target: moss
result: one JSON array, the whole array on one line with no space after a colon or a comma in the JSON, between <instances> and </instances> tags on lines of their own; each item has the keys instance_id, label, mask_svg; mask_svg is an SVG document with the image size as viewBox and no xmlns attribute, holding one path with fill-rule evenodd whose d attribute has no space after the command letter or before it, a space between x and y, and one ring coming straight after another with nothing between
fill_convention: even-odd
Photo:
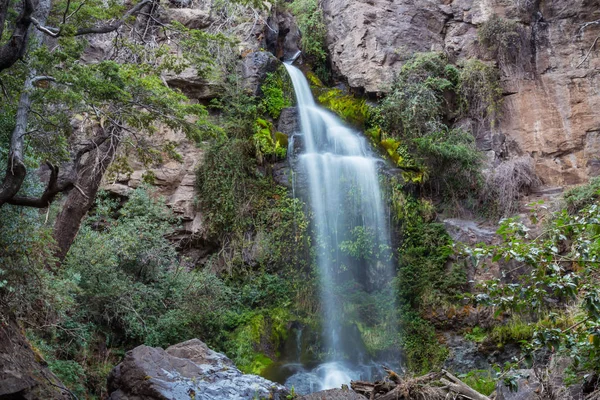
<instances>
[{"instance_id":1,"label":"moss","mask_svg":"<svg viewBox=\"0 0 600 400\"><path fill-rule=\"evenodd\" d=\"M363 127L368 116L369 107L367 105L365 99L359 99L350 94L344 94L340 89L329 89L318 96L319 102L325 107L336 113L343 120L358 126Z\"/></svg>"}]
</instances>

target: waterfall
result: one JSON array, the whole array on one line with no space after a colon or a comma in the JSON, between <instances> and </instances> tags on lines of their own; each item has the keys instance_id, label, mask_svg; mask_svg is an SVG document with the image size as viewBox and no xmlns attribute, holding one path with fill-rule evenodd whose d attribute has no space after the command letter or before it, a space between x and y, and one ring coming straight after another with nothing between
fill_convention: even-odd
<instances>
[{"instance_id":1,"label":"waterfall","mask_svg":"<svg viewBox=\"0 0 600 400\"><path fill-rule=\"evenodd\" d=\"M360 318L352 313L352 304L344 296L390 292L393 275L390 234L378 171L383 162L371 150L364 136L343 123L338 117L316 104L307 80L301 71L289 63L285 65L295 89L301 133L294 138L304 143L294 173L305 175L306 190L314 217L314 231L320 287L323 328L323 345L326 362L311 372L319 375L320 390L338 387L360 377L358 366L365 361L364 346L357 344L356 336L360 338L356 324ZM395 321L389 320L387 326L395 326ZM394 310L385 311L393 318Z\"/></svg>"}]
</instances>

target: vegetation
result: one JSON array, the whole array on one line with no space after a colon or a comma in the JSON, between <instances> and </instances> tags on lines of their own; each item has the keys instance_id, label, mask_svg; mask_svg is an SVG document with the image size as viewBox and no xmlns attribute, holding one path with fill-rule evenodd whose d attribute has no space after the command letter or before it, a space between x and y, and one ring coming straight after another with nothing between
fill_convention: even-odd
<instances>
[{"instance_id":1,"label":"vegetation","mask_svg":"<svg viewBox=\"0 0 600 400\"><path fill-rule=\"evenodd\" d=\"M506 311L524 319L536 321L534 325L513 322L506 328L499 328L495 336L505 342L508 338L525 341L525 356L512 366L517 367L521 363L531 362L536 353L545 349L570 357L573 361L572 368L576 371L598 371L600 350L600 290L597 276L599 248L598 233L598 219L600 215L600 207L596 201L573 213L563 210L552 215L543 226L542 232L532 236L529 229L516 218L504 219L498 231L502 238L502 244L464 249L464 253L470 255L480 267L491 262L513 263L511 269L515 271L515 265L521 271L511 283L506 283L500 277L480 284L480 292L471 296L473 302L493 307L497 316ZM536 223L539 213L533 212L532 217Z\"/></svg>"},{"instance_id":2,"label":"vegetation","mask_svg":"<svg viewBox=\"0 0 600 400\"><path fill-rule=\"evenodd\" d=\"M600 177L596 177L591 179L589 183L569 190L564 194L564 198L567 208L571 213L575 213L597 201L600 197Z\"/></svg>"},{"instance_id":3,"label":"vegetation","mask_svg":"<svg viewBox=\"0 0 600 400\"><path fill-rule=\"evenodd\" d=\"M263 94L262 105L270 116L275 119L279 118L282 109L289 107L294 103L293 92L293 87L286 71L282 64L275 73L268 73L266 78L261 88Z\"/></svg>"},{"instance_id":4,"label":"vegetation","mask_svg":"<svg viewBox=\"0 0 600 400\"><path fill-rule=\"evenodd\" d=\"M323 12L319 4L319 0L294 0L289 6L292 12L296 16L297 23L302 35L301 44L303 53L311 60L314 66L314 70L321 80L325 81L329 81L329 72L326 64L327 52L325 43L326 33L326 29Z\"/></svg>"},{"instance_id":5,"label":"vegetation","mask_svg":"<svg viewBox=\"0 0 600 400\"><path fill-rule=\"evenodd\" d=\"M478 37L479 41L491 56L498 61L500 68L508 74L513 76L517 76L529 69L530 46L525 29L519 25L516 21L505 19L497 15L493 15L478 27Z\"/></svg>"},{"instance_id":6,"label":"vegetation","mask_svg":"<svg viewBox=\"0 0 600 400\"><path fill-rule=\"evenodd\" d=\"M384 147L394 162L404 171L405 179L423 185L429 195L434 195L442 200L450 210L460 208L459 204L469 197L475 197L480 190L482 181L480 173L481 156L475 147L474 135L478 132L468 132L462 129L452 127L452 122L461 114L477 120L479 127L489 126L497 117L500 105L499 77L493 68L477 60L469 60L459 67L450 64L444 54L432 52L428 53L418 53L405 63L395 78L390 92L378 109L371 112L369 120L369 134Z\"/></svg>"}]
</instances>

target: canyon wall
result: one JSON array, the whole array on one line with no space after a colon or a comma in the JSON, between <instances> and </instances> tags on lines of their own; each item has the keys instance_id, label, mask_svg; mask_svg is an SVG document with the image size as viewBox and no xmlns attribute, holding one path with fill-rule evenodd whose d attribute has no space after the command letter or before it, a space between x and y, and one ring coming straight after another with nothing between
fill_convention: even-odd
<instances>
[{"instance_id":1,"label":"canyon wall","mask_svg":"<svg viewBox=\"0 0 600 400\"><path fill-rule=\"evenodd\" d=\"M492 152L496 161L527 153L536 160L536 171L546 186L563 186L581 183L600 173L600 0L453 0L322 0L328 32L327 41L333 72L353 89L371 94L381 94L387 91L394 74L414 52L443 51L454 61L474 57L495 62L478 40L478 29L494 15L516 21L524 33L523 47L514 65L500 63L505 97L503 115L498 125L477 140L480 150ZM492 145L500 139L500 145Z\"/></svg>"}]
</instances>

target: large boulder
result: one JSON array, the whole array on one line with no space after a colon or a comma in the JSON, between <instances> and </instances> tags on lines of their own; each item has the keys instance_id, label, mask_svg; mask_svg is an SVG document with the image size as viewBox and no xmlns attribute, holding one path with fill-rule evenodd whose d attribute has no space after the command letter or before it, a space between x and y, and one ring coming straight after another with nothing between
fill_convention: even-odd
<instances>
[{"instance_id":1,"label":"large boulder","mask_svg":"<svg viewBox=\"0 0 600 400\"><path fill-rule=\"evenodd\" d=\"M204 343L196 338L170 347L165 350L142 345L128 352L122 362L113 369L108 379L109 400L211 400L215 399L226 400L237 400L263 398L282 400L288 395L287 388L255 375L247 375L242 373L229 358L208 348Z\"/></svg>"},{"instance_id":2,"label":"large boulder","mask_svg":"<svg viewBox=\"0 0 600 400\"><path fill-rule=\"evenodd\" d=\"M177 22L190 29L203 29L208 27L213 22L209 10L189 8L167 8L162 11L161 19L166 23Z\"/></svg>"},{"instance_id":3,"label":"large boulder","mask_svg":"<svg viewBox=\"0 0 600 400\"><path fill-rule=\"evenodd\" d=\"M18 325L10 318L3 319L3 315L0 315L0 399L36 400L41 399L56 400L71 399L69 392L50 370L44 360L28 342Z\"/></svg>"}]
</instances>

